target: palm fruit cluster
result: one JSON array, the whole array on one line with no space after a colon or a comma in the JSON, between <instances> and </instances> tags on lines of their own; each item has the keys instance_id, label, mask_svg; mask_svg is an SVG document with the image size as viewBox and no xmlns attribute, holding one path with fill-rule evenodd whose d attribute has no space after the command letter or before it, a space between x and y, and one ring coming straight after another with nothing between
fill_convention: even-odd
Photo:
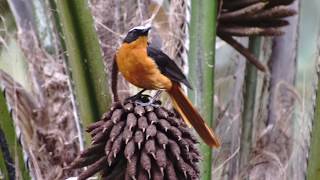
<instances>
[{"instance_id":1,"label":"palm fruit cluster","mask_svg":"<svg viewBox=\"0 0 320 180\"><path fill-rule=\"evenodd\" d=\"M290 6L295 0L220 0L219 3L218 23L217 30L217 35L240 53L252 64L258 69L264 72L266 71L266 67L245 47L235 39L234 40L233 36L277 36L284 34L283 27L290 24L286 18L294 15L298 12Z\"/></svg>"},{"instance_id":2,"label":"palm fruit cluster","mask_svg":"<svg viewBox=\"0 0 320 180\"><path fill-rule=\"evenodd\" d=\"M220 34L235 36L274 36L281 35L284 33L281 28L282 27L288 25L288 21L283 18L295 15L296 11L289 6L295 0L223 0L220 5L220 13L218 17L219 23L217 32Z\"/></svg>"},{"instance_id":3,"label":"palm fruit cluster","mask_svg":"<svg viewBox=\"0 0 320 180\"><path fill-rule=\"evenodd\" d=\"M167 180L199 179L199 170L198 163L200 159L199 151L196 146L198 142L191 130L178 116L175 112L160 106L159 103L148 106L141 106L131 102L127 102L123 104L115 102L109 112L105 113L101 119L87 127L87 132L92 136L92 145L82 152L78 156L69 167L73 169L88 166L79 176L79 180L93 176L95 173L100 172L103 179L112 180L121 179L132 179L143 180L152 179L156 180L169 179Z\"/></svg>"}]
</instances>

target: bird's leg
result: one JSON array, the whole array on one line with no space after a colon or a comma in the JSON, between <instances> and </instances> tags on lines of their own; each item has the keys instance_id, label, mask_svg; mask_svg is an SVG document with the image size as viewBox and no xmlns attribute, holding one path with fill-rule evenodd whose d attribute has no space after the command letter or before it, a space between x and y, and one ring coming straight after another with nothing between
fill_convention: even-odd
<instances>
[{"instance_id":1,"label":"bird's leg","mask_svg":"<svg viewBox=\"0 0 320 180\"><path fill-rule=\"evenodd\" d=\"M141 99L141 97L144 95L142 93L146 91L146 89L143 89L136 94L130 97L126 98L125 102L126 100L126 102L131 101L135 101Z\"/></svg>"},{"instance_id":2,"label":"bird's leg","mask_svg":"<svg viewBox=\"0 0 320 180\"><path fill-rule=\"evenodd\" d=\"M134 102L137 104L143 106L153 105L154 103L158 98L161 94L162 92L162 90L157 90L156 94L147 102L140 101L140 100Z\"/></svg>"}]
</instances>

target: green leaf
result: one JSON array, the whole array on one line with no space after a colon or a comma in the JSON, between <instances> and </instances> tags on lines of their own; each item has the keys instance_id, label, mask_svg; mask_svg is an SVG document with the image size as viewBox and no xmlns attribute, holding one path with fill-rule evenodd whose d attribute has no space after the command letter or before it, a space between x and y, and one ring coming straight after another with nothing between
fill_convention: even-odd
<instances>
[{"instance_id":1,"label":"green leaf","mask_svg":"<svg viewBox=\"0 0 320 180\"><path fill-rule=\"evenodd\" d=\"M61 0L57 0L56 5L60 23L61 21L62 30L66 46L68 59L67 63L70 68L72 78L75 92L76 99L78 103L80 114L80 118L84 123L86 125L99 119L102 114L104 113L111 102L111 97L108 91L107 80L107 76L102 59L101 52L97 38L97 36L93 26L93 20L89 10L88 3L86 0L71 0L67 1Z\"/></svg>"},{"instance_id":2,"label":"green leaf","mask_svg":"<svg viewBox=\"0 0 320 180\"><path fill-rule=\"evenodd\" d=\"M307 180L318 180L320 176L320 155L319 157L320 149L320 89L319 58L319 46L318 42L320 35L320 13L319 9L320 5L320 1L316 0L312 0L308 1L301 1L300 26L298 56L298 61L299 73L297 76L297 84L298 88L302 89L301 92L303 92L303 97L307 103L303 104L305 109L308 111L310 110L314 111L314 116L309 120L308 116L304 115L306 119L302 122L305 124L312 123L311 139L310 144L310 151L308 156L308 164L307 171L305 175ZM317 76L318 80L317 84L316 89L312 88L314 84L314 76ZM315 72L315 64L317 64L317 75ZM300 130L302 127L296 127ZM315 101L314 103L314 98L316 95ZM300 121L302 119L297 119ZM309 135L309 132L306 133Z\"/></svg>"},{"instance_id":3,"label":"green leaf","mask_svg":"<svg viewBox=\"0 0 320 180\"><path fill-rule=\"evenodd\" d=\"M11 157L14 161L15 171L16 172L15 176L17 179L21 179L26 180L31 179L27 168L25 163L24 163L22 147L21 146L18 142L18 140L16 136L16 132L14 127L13 120L11 116L7 106L5 97L3 91L0 95L0 128L4 133L10 153ZM0 161L0 170L3 171L3 166L2 162L3 158L3 152L0 151ZM5 175L9 175L6 172Z\"/></svg>"}]
</instances>

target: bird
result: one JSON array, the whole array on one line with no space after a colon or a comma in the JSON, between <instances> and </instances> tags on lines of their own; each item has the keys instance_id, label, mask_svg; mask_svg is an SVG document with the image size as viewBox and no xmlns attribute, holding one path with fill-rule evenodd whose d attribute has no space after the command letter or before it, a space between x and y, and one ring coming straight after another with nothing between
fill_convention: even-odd
<instances>
[{"instance_id":1,"label":"bird","mask_svg":"<svg viewBox=\"0 0 320 180\"><path fill-rule=\"evenodd\" d=\"M150 45L148 41L148 35L152 25L140 25L142 26L137 26L129 30L122 43L115 53L115 63L118 70L128 82L142 89L136 96L141 95L146 90L158 90L155 97L159 95L164 90L168 93L172 101L173 106L184 121L192 126L207 145L211 147L220 147L220 141L210 127L205 122L199 113L185 94L181 86L181 83L192 89L192 86L176 63L166 54L161 50Z\"/></svg>"}]
</instances>

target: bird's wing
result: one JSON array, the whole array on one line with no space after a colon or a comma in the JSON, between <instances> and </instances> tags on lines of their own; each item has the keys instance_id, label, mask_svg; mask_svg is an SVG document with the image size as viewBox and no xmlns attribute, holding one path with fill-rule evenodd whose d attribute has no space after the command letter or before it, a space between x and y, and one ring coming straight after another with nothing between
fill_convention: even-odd
<instances>
[{"instance_id":1,"label":"bird's wing","mask_svg":"<svg viewBox=\"0 0 320 180\"><path fill-rule=\"evenodd\" d=\"M186 77L181 70L171 58L160 50L153 47L148 46L147 51L148 56L152 58L156 63L162 74L163 74L173 81L180 82L184 84L189 88L192 89L192 87L190 83L187 79Z\"/></svg>"}]
</instances>

